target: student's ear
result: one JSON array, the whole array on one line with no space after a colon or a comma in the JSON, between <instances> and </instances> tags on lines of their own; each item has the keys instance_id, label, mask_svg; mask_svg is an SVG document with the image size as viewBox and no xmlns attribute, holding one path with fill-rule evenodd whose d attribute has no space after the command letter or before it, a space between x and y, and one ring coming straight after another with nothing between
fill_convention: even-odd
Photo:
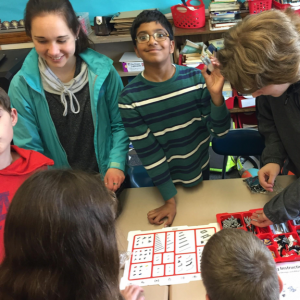
<instances>
[{"instance_id":1,"label":"student's ear","mask_svg":"<svg viewBox=\"0 0 300 300\"><path fill-rule=\"evenodd\" d=\"M210 300L210 299L207 293L206 295L206 300Z\"/></svg>"},{"instance_id":2,"label":"student's ear","mask_svg":"<svg viewBox=\"0 0 300 300\"><path fill-rule=\"evenodd\" d=\"M170 43L170 54L174 53L175 45L175 44L174 40L171 40Z\"/></svg>"},{"instance_id":3,"label":"student's ear","mask_svg":"<svg viewBox=\"0 0 300 300\"><path fill-rule=\"evenodd\" d=\"M139 59L140 57L139 52L136 46L134 46L134 49L136 54Z\"/></svg>"},{"instance_id":4,"label":"student's ear","mask_svg":"<svg viewBox=\"0 0 300 300\"><path fill-rule=\"evenodd\" d=\"M12 126L15 126L18 120L18 114L16 109L14 108L12 108L11 111L11 118Z\"/></svg>"},{"instance_id":5,"label":"student's ear","mask_svg":"<svg viewBox=\"0 0 300 300\"><path fill-rule=\"evenodd\" d=\"M283 288L283 282L280 276L278 274L278 279L280 290L280 294L282 292Z\"/></svg>"}]
</instances>

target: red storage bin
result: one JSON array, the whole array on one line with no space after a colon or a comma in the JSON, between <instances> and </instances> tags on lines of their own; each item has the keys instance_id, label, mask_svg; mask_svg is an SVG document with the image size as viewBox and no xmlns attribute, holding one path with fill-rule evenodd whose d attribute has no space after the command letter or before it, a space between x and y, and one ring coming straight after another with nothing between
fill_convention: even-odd
<instances>
[{"instance_id":1,"label":"red storage bin","mask_svg":"<svg viewBox=\"0 0 300 300\"><path fill-rule=\"evenodd\" d=\"M280 256L278 249L278 243L273 239L281 235L287 236L288 238L291 234L296 241L297 245L300 245L300 240L299 236L297 232L300 228L300 225L294 225L292 221L287 221L289 232L280 234L274 234L269 226L263 228L259 227L255 227L257 237L262 240L265 239L269 239L272 244L266 247L276 255L274 259L277 264L277 262L300 261L300 255L285 257ZM244 226L237 229L247 230L244 221L244 217L248 217L252 215L252 213L263 209L254 209L244 212L226 213L217 214L216 217L221 229L223 229L223 225L222 222L226 219L230 218L232 216L236 218L240 219L241 223Z\"/></svg>"},{"instance_id":2,"label":"red storage bin","mask_svg":"<svg viewBox=\"0 0 300 300\"><path fill-rule=\"evenodd\" d=\"M285 4L277 3L279 2L273 0L273 7L280 10L286 10L284 9L289 8L291 7L290 4ZM295 10L296 13L300 14L300 8L299 10Z\"/></svg>"},{"instance_id":3,"label":"red storage bin","mask_svg":"<svg viewBox=\"0 0 300 300\"><path fill-rule=\"evenodd\" d=\"M187 0L186 2L188 7L181 4L172 6L171 9L172 14L174 23L175 26L181 28L189 28L191 29L196 28L200 28L205 26L205 7L204 3L200 0L201 4L197 6L190 4L191 0ZM194 10L190 9L191 6Z\"/></svg>"},{"instance_id":4,"label":"red storage bin","mask_svg":"<svg viewBox=\"0 0 300 300\"><path fill-rule=\"evenodd\" d=\"M249 9L249 13L252 14L257 14L263 11L270 10L272 7L272 0L263 0L259 1L255 0L254 1L248 0Z\"/></svg>"},{"instance_id":5,"label":"red storage bin","mask_svg":"<svg viewBox=\"0 0 300 300\"><path fill-rule=\"evenodd\" d=\"M233 109L234 107L234 103L235 97L233 96L234 97L229 97L226 101L225 99L225 103L228 109Z\"/></svg>"},{"instance_id":6,"label":"red storage bin","mask_svg":"<svg viewBox=\"0 0 300 300\"><path fill-rule=\"evenodd\" d=\"M239 93L235 90L233 90L233 96L237 98L238 100L238 104L239 108L246 108L244 107L243 107L242 102L243 100L247 100L248 99L238 94ZM255 107L255 105L251 105L253 106L247 106L247 108L251 107Z\"/></svg>"},{"instance_id":7,"label":"red storage bin","mask_svg":"<svg viewBox=\"0 0 300 300\"><path fill-rule=\"evenodd\" d=\"M238 113L238 117L237 115L238 121L238 128L244 128L243 125L243 124L252 125L258 125L258 122L256 117L256 113L254 112L250 112L248 113Z\"/></svg>"}]
</instances>

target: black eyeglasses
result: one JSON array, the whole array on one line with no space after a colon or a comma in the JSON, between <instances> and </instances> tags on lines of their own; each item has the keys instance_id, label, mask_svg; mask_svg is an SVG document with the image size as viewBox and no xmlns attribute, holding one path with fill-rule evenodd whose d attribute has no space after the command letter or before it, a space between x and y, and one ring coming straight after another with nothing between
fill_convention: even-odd
<instances>
[{"instance_id":1,"label":"black eyeglasses","mask_svg":"<svg viewBox=\"0 0 300 300\"><path fill-rule=\"evenodd\" d=\"M146 34L142 34L138 35L136 39L135 40L139 43L145 43L149 42L151 36L153 36L154 39L159 42L161 41L165 41L169 36L169 34L160 32L157 32L152 35Z\"/></svg>"}]
</instances>

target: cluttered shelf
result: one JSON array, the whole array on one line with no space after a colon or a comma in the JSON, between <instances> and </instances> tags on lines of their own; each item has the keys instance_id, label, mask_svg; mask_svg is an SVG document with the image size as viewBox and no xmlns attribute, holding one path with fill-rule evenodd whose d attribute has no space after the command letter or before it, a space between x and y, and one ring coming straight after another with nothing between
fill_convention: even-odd
<instances>
[{"instance_id":1,"label":"cluttered shelf","mask_svg":"<svg viewBox=\"0 0 300 300\"><path fill-rule=\"evenodd\" d=\"M0 45L10 44L14 44L30 42L32 41L31 38L26 35L25 31L19 31L17 32L6 32L0 33ZM98 36L93 32L89 35L89 39L95 44L111 43L124 42L131 41L131 37L129 35L125 36L116 36L112 35L104 36Z\"/></svg>"},{"instance_id":2,"label":"cluttered shelf","mask_svg":"<svg viewBox=\"0 0 300 300\"><path fill-rule=\"evenodd\" d=\"M11 44L15 44L22 43L31 42L31 38L26 35L25 30L22 30L20 31L1 32L0 35L0 45Z\"/></svg>"},{"instance_id":3,"label":"cluttered shelf","mask_svg":"<svg viewBox=\"0 0 300 300\"><path fill-rule=\"evenodd\" d=\"M26 35L25 31L19 31L17 32L7 32L0 33L0 45L21 43L31 42L31 38ZM89 35L89 39L95 44L111 43L124 42L131 41L131 35L118 35L98 36L93 32ZM212 31L209 29L209 25L206 21L205 27L196 29L186 29L173 27L174 32L174 36L197 35L205 34L220 33L228 31L226 30L222 30Z\"/></svg>"}]
</instances>

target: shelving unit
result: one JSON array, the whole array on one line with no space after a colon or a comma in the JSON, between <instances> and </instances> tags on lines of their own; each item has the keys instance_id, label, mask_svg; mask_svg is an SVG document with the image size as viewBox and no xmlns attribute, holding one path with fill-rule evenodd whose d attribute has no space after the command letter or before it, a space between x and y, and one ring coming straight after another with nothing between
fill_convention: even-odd
<instances>
[{"instance_id":1,"label":"shelving unit","mask_svg":"<svg viewBox=\"0 0 300 300\"><path fill-rule=\"evenodd\" d=\"M234 108L229 110L230 113L239 113L243 112L241 113L250 112L254 112L256 111L255 107L251 107L245 108L234 107Z\"/></svg>"},{"instance_id":2,"label":"shelving unit","mask_svg":"<svg viewBox=\"0 0 300 300\"><path fill-rule=\"evenodd\" d=\"M98 36L93 32L89 35L89 39L95 44L115 43L122 42L126 42L131 41L131 36L117 36L113 35L103 36Z\"/></svg>"},{"instance_id":3,"label":"shelving unit","mask_svg":"<svg viewBox=\"0 0 300 300\"><path fill-rule=\"evenodd\" d=\"M223 33L227 31L228 30L213 30L213 31L209 29L209 25L207 21L206 22L205 27L194 29L188 29L180 28L173 26L173 28L174 36L178 37L180 36L195 35L212 34Z\"/></svg>"}]
</instances>

